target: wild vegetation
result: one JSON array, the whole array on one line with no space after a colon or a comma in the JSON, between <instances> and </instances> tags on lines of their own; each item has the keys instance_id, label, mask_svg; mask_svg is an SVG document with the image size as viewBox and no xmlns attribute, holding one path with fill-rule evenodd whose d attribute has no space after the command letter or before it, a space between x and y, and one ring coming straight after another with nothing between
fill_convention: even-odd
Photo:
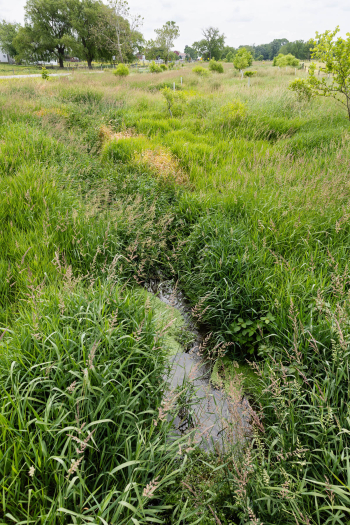
<instances>
[{"instance_id":1,"label":"wild vegetation","mask_svg":"<svg viewBox=\"0 0 350 525\"><path fill-rule=\"evenodd\" d=\"M0 182L1 191L0 288L1 355L0 370L2 441L0 445L1 515L2 523L84 523L259 524L346 524L350 514L349 464L349 351L350 333L348 248L349 240L349 122L347 112L331 98L298 98L287 86L295 77L294 67L280 69L255 62L252 86L231 64L223 64L223 74L186 67L180 71L162 71L158 75L133 73L121 79L109 72L99 75L78 73L67 77L1 81ZM210 454L188 445L187 436L171 438L171 420L163 416L168 329L140 287L151 278L172 279L191 302L193 317L207 334L205 348L221 378L235 361L244 375L231 374L232 384L240 384L254 409L246 437Z\"/></svg>"}]
</instances>

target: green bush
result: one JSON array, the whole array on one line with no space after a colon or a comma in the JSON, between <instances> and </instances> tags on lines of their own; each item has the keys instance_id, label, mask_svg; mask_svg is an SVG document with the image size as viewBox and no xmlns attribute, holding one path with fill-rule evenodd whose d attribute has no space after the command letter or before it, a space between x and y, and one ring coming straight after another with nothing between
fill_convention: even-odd
<instances>
[{"instance_id":1,"label":"green bush","mask_svg":"<svg viewBox=\"0 0 350 525\"><path fill-rule=\"evenodd\" d=\"M283 55L285 54L280 53L278 56L274 57L273 62L273 66L286 67L286 66L297 67L299 66L299 60L296 58L291 54Z\"/></svg>"},{"instance_id":2,"label":"green bush","mask_svg":"<svg viewBox=\"0 0 350 525\"><path fill-rule=\"evenodd\" d=\"M246 106L241 102L237 100L234 100L229 103L225 105L220 108L220 122L226 125L231 126L236 124L240 122L246 115Z\"/></svg>"},{"instance_id":3,"label":"green bush","mask_svg":"<svg viewBox=\"0 0 350 525\"><path fill-rule=\"evenodd\" d=\"M157 64L156 64L153 60L149 66L149 71L152 73L160 73L162 72L162 68Z\"/></svg>"},{"instance_id":4,"label":"green bush","mask_svg":"<svg viewBox=\"0 0 350 525\"><path fill-rule=\"evenodd\" d=\"M300 102L310 102L311 98L315 96L311 88L305 79L300 79L298 78L289 83L289 89L295 93L297 97Z\"/></svg>"},{"instance_id":5,"label":"green bush","mask_svg":"<svg viewBox=\"0 0 350 525\"><path fill-rule=\"evenodd\" d=\"M168 70L168 67L164 64L160 64L160 69L161 67L162 71L164 71Z\"/></svg>"},{"instance_id":6,"label":"green bush","mask_svg":"<svg viewBox=\"0 0 350 525\"><path fill-rule=\"evenodd\" d=\"M114 75L121 77L125 77L129 75L130 73L128 66L126 64L120 63L117 67L113 73L114 73Z\"/></svg>"},{"instance_id":7,"label":"green bush","mask_svg":"<svg viewBox=\"0 0 350 525\"><path fill-rule=\"evenodd\" d=\"M42 78L42 79L47 80L49 79L49 75L47 69L43 66L41 70Z\"/></svg>"},{"instance_id":8,"label":"green bush","mask_svg":"<svg viewBox=\"0 0 350 525\"><path fill-rule=\"evenodd\" d=\"M204 76L208 76L209 72L206 68L203 67L198 65L193 68L192 71L198 75L204 77Z\"/></svg>"},{"instance_id":9,"label":"green bush","mask_svg":"<svg viewBox=\"0 0 350 525\"><path fill-rule=\"evenodd\" d=\"M224 73L224 69L222 64L218 62L213 59L209 61L209 70L213 72L222 73Z\"/></svg>"},{"instance_id":10,"label":"green bush","mask_svg":"<svg viewBox=\"0 0 350 525\"><path fill-rule=\"evenodd\" d=\"M247 71L245 71L244 74L245 77L252 77L256 75L257 73L257 71L253 71L249 70Z\"/></svg>"}]
</instances>

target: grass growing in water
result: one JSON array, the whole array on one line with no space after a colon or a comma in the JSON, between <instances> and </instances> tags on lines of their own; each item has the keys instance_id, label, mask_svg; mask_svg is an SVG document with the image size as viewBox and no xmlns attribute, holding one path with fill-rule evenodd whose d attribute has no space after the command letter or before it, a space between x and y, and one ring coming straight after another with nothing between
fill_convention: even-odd
<instances>
[{"instance_id":1,"label":"grass growing in water","mask_svg":"<svg viewBox=\"0 0 350 525\"><path fill-rule=\"evenodd\" d=\"M64 507L60 499L66 494L53 483L27 491L22 488L41 481L28 476L31 465L40 473L40 467L26 451L31 434L41 462L47 461L45 476L66 476L65 467L41 456L41 438L50 443L47 458L53 456L64 441L73 456L64 455L64 463L77 459L69 437L54 437L51 427L61 416L36 412L39 430L20 426L16 406L30 407L26 400L38 378L42 379L37 402L42 407L55 405L53 385L64 392L68 361L83 388L86 357L80 355L79 339L90 321L82 312L98 310L99 335L91 328L86 352L102 337L103 351L95 366L103 368L106 354L118 369L126 351L152 368L158 358L157 370L151 380L152 400L147 400L136 368L121 381L120 396L134 376L139 386L124 403L156 404L160 402L162 353L156 349L151 327L144 335L145 351L138 355L139 343L124 347L134 331L134 315L149 328L145 308L136 300L124 311L125 341L111 349L107 320L110 306L103 291L111 271L119 289L129 280L136 283L162 273L177 280L192 304L194 316L211 334L209 350L228 343L226 357L232 360L254 360L260 375L260 387L255 390L256 421L244 455L216 456L204 460L224 475L203 475L199 490L212 492L211 500L200 498L192 480L198 479L198 458L188 459L189 479L181 471L172 478L174 490L158 504L173 505L172 509L159 509L157 516L168 522L230 523L261 522L266 524L305 523L346 523L348 512L349 387L348 366L349 313L348 295L349 187L348 120L332 101L314 101L305 106L286 90L294 71L275 71L269 66L258 65L254 84L250 88L227 66L214 89L212 77L194 75L187 67L182 72L185 101L171 119L159 90L167 83L180 82L176 70L159 74L159 89L155 89L153 76L132 74L118 89L111 73L87 78L58 78L45 84L41 80L1 83L0 96L3 109L1 136L1 318L4 327L2 388L20 397L13 407L4 401L3 412L15 429L3 447L3 459L21 449L15 474L2 458L3 486L10 496L3 512L22 520L48 514L62 507L74 512L85 500L80 489L85 486L90 498L87 511L109 520L152 519L153 506L136 496L158 475L167 482L167 470L179 456L175 450L163 451L164 445L154 445L150 414L121 428L124 437L115 443L120 455L105 461L100 478L82 476L70 487ZM189 183L180 185L177 176L159 177L155 168L140 160L144 152L166 151L179 170L170 173L185 173ZM145 443L142 458L149 474L130 467L114 490L121 491L104 505L112 491L107 473L135 456L139 438ZM91 459L97 450L87 445L81 465L90 474L96 467ZM125 139L101 143L101 128L105 125ZM65 392L62 411L74 421L76 407ZM91 393L87 425L101 401ZM108 424L94 434L104 443L111 429ZM235 119L227 108L239 101L240 115ZM125 453L127 433L136 446ZM74 289L62 292L73 279L80 280ZM106 385L102 395L108 405L111 393ZM43 368L55 363L46 381ZM127 497L120 489L134 483ZM50 430L40 423L50 416ZM64 511L53 518L65 523ZM9 375L11 359L18 363ZM68 318L60 309L70 307ZM181 500L174 496L181 485Z\"/></svg>"}]
</instances>

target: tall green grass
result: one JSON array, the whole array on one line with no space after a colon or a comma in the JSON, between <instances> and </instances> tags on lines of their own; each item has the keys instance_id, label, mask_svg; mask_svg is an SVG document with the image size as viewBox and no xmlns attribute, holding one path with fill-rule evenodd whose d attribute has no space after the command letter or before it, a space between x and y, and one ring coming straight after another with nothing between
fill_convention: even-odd
<instances>
[{"instance_id":1,"label":"tall green grass","mask_svg":"<svg viewBox=\"0 0 350 525\"><path fill-rule=\"evenodd\" d=\"M133 76L118 88L112 75L89 78L58 79L49 83L29 81L15 88L8 82L0 85L0 96L4 106L0 148L2 240L0 261L2 322L8 329L3 338L3 418L12 422L3 452L16 467L8 480L7 460L1 460L6 511L18 519L65 523L62 508L98 516L110 523L163 519L169 523L248 523L283 524L288 523L331 524L347 523L349 512L349 376L348 371L349 325L349 248L348 120L331 100L314 100L310 105L300 104L286 89L292 73L261 66L250 90L227 65L219 80L195 78L190 69L182 71L185 102L178 117L169 119L164 102L150 75ZM180 471L172 478L167 475L181 465L174 448L165 441L165 430L152 427L153 412L160 402L164 355L156 346L151 316L139 301L119 295L106 284L112 271L118 290L127 282L141 283L150 278L174 278L190 300L196 320L211 335L208 348L227 343L227 358L253 361L261 385L249 396L257 415L243 456L232 451L205 459L207 472L198 482L198 459L189 460L186 473ZM80 396L89 380L92 386L84 401L92 409L83 413L89 425L101 415L95 413L102 399L120 425L115 458L106 451L100 464L90 439L80 468L89 473L70 484L65 477L70 459L76 458L71 439L59 432L61 421L54 396L59 396L62 414L74 425L74 398L66 393L68 363L78 380ZM161 180L135 162L135 152L165 147L191 181L187 189ZM135 365L123 369L119 402L129 412L125 420L111 402L115 375L105 365L105 358L117 371L128 359ZM165 486L153 508L142 498L141 489L159 474ZM134 138L101 143L100 128L103 124L113 132L131 130ZM236 99L245 105L245 116L225 119L222 107ZM36 454L40 459L50 485L27 474ZM109 332L111 297L123 311L120 327ZM114 439L111 423L98 426L99 448ZM97 339L96 366L85 379L86 358ZM158 85L179 80L177 71L161 74ZM118 480L106 473L136 458L143 462L120 468ZM141 347L133 334L142 323ZM142 403L140 422L135 416L135 403ZM193 480L197 482L207 497L199 497ZM51 444L45 457L40 439ZM60 298L60 286L65 288L64 300ZM51 369L47 380L42 368ZM29 455L30 439L36 444ZM69 283L79 280L69 293ZM30 423L33 418L48 425Z\"/></svg>"}]
</instances>

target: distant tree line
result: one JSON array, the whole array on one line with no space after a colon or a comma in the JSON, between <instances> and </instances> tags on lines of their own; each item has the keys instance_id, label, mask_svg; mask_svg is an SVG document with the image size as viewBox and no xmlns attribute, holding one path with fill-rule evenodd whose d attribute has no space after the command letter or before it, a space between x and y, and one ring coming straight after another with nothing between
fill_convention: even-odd
<instances>
[{"instance_id":1,"label":"distant tree line","mask_svg":"<svg viewBox=\"0 0 350 525\"><path fill-rule=\"evenodd\" d=\"M291 43L286 39L275 39L271 42L267 44L257 45L242 45L237 48L225 45L226 38L225 34L221 34L218 28L208 27L202 31L203 39L195 42L190 46L187 45L184 50L188 57L194 60L200 57L204 60L210 60L213 58L216 60L225 60L232 62L239 49L243 48L250 52L255 60L272 60L280 54L291 54L301 60L309 60L311 56L311 50L313 46L312 41L297 40Z\"/></svg>"},{"instance_id":2,"label":"distant tree line","mask_svg":"<svg viewBox=\"0 0 350 525\"><path fill-rule=\"evenodd\" d=\"M75 57L87 61L90 68L93 61L111 61L114 56L117 63L132 62L138 54L145 53L147 59L152 60L160 58L166 62L175 60L179 58L171 49L180 33L179 28L174 21L168 21L160 28L155 30L156 38L147 42L139 30L143 20L140 16L131 14L127 0L109 0L109 5L105 5L101 0L27 0L25 7L25 22L23 26L17 23L10 23L4 20L0 24L0 47L18 62L48 62L53 59L57 61L62 68L66 57Z\"/></svg>"},{"instance_id":3,"label":"distant tree line","mask_svg":"<svg viewBox=\"0 0 350 525\"><path fill-rule=\"evenodd\" d=\"M66 56L73 56L87 61L90 67L93 60L111 60L114 55L118 62L128 62L142 49L144 42L143 35L137 30L142 23L141 17L131 15L127 2L120 0L110 0L108 7L99 0L27 0L25 7L25 20L24 27L16 23L0 22L0 47L17 61L49 61L55 58L62 68Z\"/></svg>"},{"instance_id":4,"label":"distant tree line","mask_svg":"<svg viewBox=\"0 0 350 525\"><path fill-rule=\"evenodd\" d=\"M90 68L93 61L111 61L114 55L119 63L130 62L139 54L144 54L147 60L163 59L166 63L174 61L179 57L171 50L180 34L179 28L174 21L168 21L160 28L155 30L156 36L154 40L146 41L139 29L142 24L142 17L131 14L127 0L110 0L107 6L100 0L27 0L25 7L25 21L23 26L3 20L0 24L0 47L18 62L48 62L54 58L62 68L67 56L86 60ZM217 28L211 26L202 30L203 38L184 48L188 60L194 60L200 57L205 60L224 60L232 63L238 51L243 48L256 60L272 60L280 54L286 55L291 54L295 57L302 60L310 59L311 51L313 45L311 41L297 40L291 43L286 39L275 39L268 44L233 47L225 45L226 36Z\"/></svg>"}]
</instances>

